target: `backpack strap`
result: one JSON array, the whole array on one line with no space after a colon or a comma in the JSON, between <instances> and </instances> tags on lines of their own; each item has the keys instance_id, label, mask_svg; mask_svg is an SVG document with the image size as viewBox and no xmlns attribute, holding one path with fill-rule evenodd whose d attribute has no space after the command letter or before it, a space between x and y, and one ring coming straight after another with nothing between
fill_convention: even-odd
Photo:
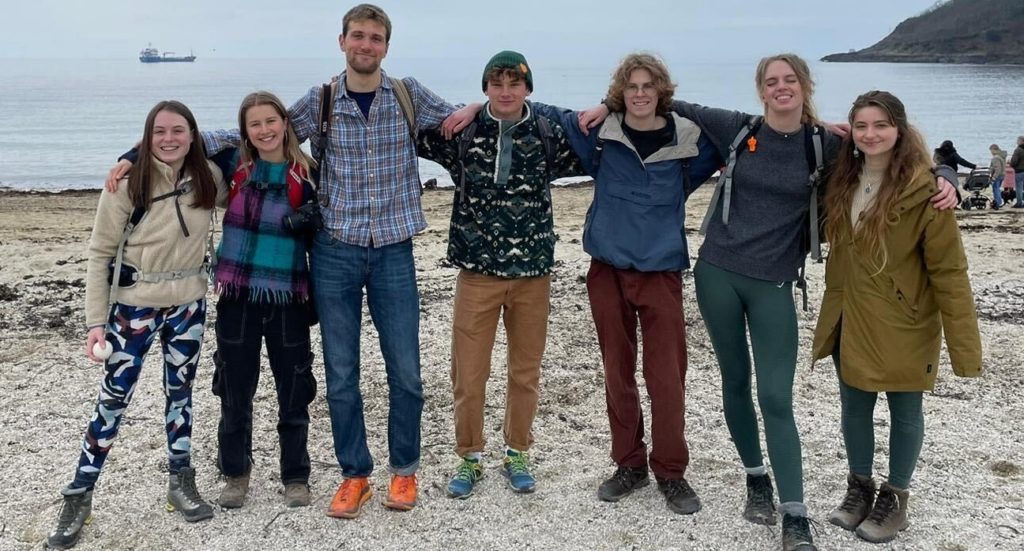
<instances>
[{"instance_id":1,"label":"backpack strap","mask_svg":"<svg viewBox=\"0 0 1024 551\"><path fill-rule=\"evenodd\" d=\"M720 196L724 196L722 214L723 224L728 224L731 199L732 177L738 155L742 151L741 144L749 141L748 148L756 151L756 139L753 139L763 122L763 116L752 116L746 123L729 146L727 163L718 180L707 212L699 230L700 235L706 235L707 229L712 218Z\"/></svg>"},{"instance_id":2,"label":"backpack strap","mask_svg":"<svg viewBox=\"0 0 1024 551\"><path fill-rule=\"evenodd\" d=\"M108 306L112 306L116 301L119 288L120 275L123 264L123 252L128 239L141 221L147 211L144 205L133 209L123 230L114 259L113 273L111 279L111 288L108 300ZM151 202L155 202L182 195L190 190L191 186L187 184L179 187L173 191L154 197ZM182 225L183 230L186 231L179 208L178 211L179 221Z\"/></svg>"},{"instance_id":3,"label":"backpack strap","mask_svg":"<svg viewBox=\"0 0 1024 551\"><path fill-rule=\"evenodd\" d=\"M605 142L604 138L598 137L596 139L594 151L592 157L592 174L596 176L599 170Z\"/></svg>"},{"instance_id":4,"label":"backpack strap","mask_svg":"<svg viewBox=\"0 0 1024 551\"><path fill-rule=\"evenodd\" d=\"M809 210L810 255L813 260L821 262L821 251L819 217L819 199L818 195L823 179L824 164L823 157L823 140L824 128L818 125L808 125L805 129L805 152L807 159L809 171L809 186L811 186L811 196Z\"/></svg>"},{"instance_id":5,"label":"backpack strap","mask_svg":"<svg viewBox=\"0 0 1024 551\"><path fill-rule=\"evenodd\" d=\"M472 145L477 129L477 122L473 121L462 130L458 137L457 152L460 169L459 181L458 185L459 189L459 203L461 204L465 198L465 178L466 172L465 161L465 157L469 149Z\"/></svg>"},{"instance_id":6,"label":"backpack strap","mask_svg":"<svg viewBox=\"0 0 1024 551\"><path fill-rule=\"evenodd\" d=\"M805 252L809 252L812 259L820 263L822 261L821 254L819 204L819 189L823 182L824 161L823 156L823 137L825 130L821 125L804 124L805 154L808 163L809 177L808 184L811 188L811 194L805 234L806 240L803 244L805 248ZM806 275L806 256L804 256L799 269L796 285L801 291L803 311L808 311L808 300Z\"/></svg>"},{"instance_id":7,"label":"backpack strap","mask_svg":"<svg viewBox=\"0 0 1024 551\"><path fill-rule=\"evenodd\" d=\"M323 191L326 186L321 185L326 151L329 139L330 121L337 88L337 80L322 84L321 93L321 102L319 116L315 158L316 166L316 177L310 180L315 180L318 198L323 205L327 206L327 195Z\"/></svg>"},{"instance_id":8,"label":"backpack strap","mask_svg":"<svg viewBox=\"0 0 1024 551\"><path fill-rule=\"evenodd\" d=\"M417 127L415 107L412 97L404 81L398 78L387 77L395 93L396 98L406 120L411 138L415 145L417 137Z\"/></svg>"},{"instance_id":9,"label":"backpack strap","mask_svg":"<svg viewBox=\"0 0 1024 551\"><path fill-rule=\"evenodd\" d=\"M546 178L545 185L547 197L550 205L552 205L551 196L551 183L553 179L556 159L556 148L554 132L548 119L542 116L536 116L535 118L539 135L544 149L546 168Z\"/></svg>"}]
</instances>

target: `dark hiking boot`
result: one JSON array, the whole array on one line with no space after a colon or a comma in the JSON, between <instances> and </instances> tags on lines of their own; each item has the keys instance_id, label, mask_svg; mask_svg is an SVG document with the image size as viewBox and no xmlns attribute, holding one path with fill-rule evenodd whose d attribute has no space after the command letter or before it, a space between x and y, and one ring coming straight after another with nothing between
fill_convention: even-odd
<instances>
[{"instance_id":1,"label":"dark hiking boot","mask_svg":"<svg viewBox=\"0 0 1024 551\"><path fill-rule=\"evenodd\" d=\"M91 522L91 506L93 491L87 490L72 494L64 493L70 490L64 490L63 503L59 513L57 527L49 534L45 543L45 549L67 549L73 547L79 540L83 526Z\"/></svg>"},{"instance_id":2,"label":"dark hiking boot","mask_svg":"<svg viewBox=\"0 0 1024 551\"><path fill-rule=\"evenodd\" d=\"M846 530L853 531L867 518L872 509L875 496L876 486L872 478L849 473L847 478L848 488L842 503L827 516L829 522Z\"/></svg>"},{"instance_id":3,"label":"dark hiking boot","mask_svg":"<svg viewBox=\"0 0 1024 551\"><path fill-rule=\"evenodd\" d=\"M611 477L603 482L599 487L598 492L598 496L600 500L610 502L616 502L627 496L637 489L647 486L649 482L647 467L629 467L619 466Z\"/></svg>"},{"instance_id":4,"label":"dark hiking boot","mask_svg":"<svg viewBox=\"0 0 1024 551\"><path fill-rule=\"evenodd\" d=\"M249 487L250 479L249 473L236 477L228 477L225 483L216 502L223 508L240 508L244 503Z\"/></svg>"},{"instance_id":5,"label":"dark hiking boot","mask_svg":"<svg viewBox=\"0 0 1024 551\"><path fill-rule=\"evenodd\" d=\"M743 518L755 524L770 525L775 525L777 521L772 482L768 474L758 475L748 475L746 481L747 498L743 514Z\"/></svg>"},{"instance_id":6,"label":"dark hiking boot","mask_svg":"<svg viewBox=\"0 0 1024 551\"><path fill-rule=\"evenodd\" d=\"M807 517L784 514L782 524L782 547L783 551L817 551L817 547L813 544L813 538L811 534L810 521Z\"/></svg>"},{"instance_id":7,"label":"dark hiking boot","mask_svg":"<svg viewBox=\"0 0 1024 551\"><path fill-rule=\"evenodd\" d=\"M195 522L208 519L214 516L213 508L201 498L195 483L195 469L188 467L183 467L176 473L170 474L167 495L167 503L165 507L168 512L179 511L187 522Z\"/></svg>"},{"instance_id":8,"label":"dark hiking boot","mask_svg":"<svg viewBox=\"0 0 1024 551\"><path fill-rule=\"evenodd\" d=\"M909 523L907 518L909 494L909 490L901 490L884 483L881 487L875 500L873 508L868 516L856 529L856 534L864 540L874 543L883 543L893 540L899 532L909 527Z\"/></svg>"},{"instance_id":9,"label":"dark hiking boot","mask_svg":"<svg viewBox=\"0 0 1024 551\"><path fill-rule=\"evenodd\" d=\"M668 508L675 513L686 515L693 514L699 511L702 506L700 499L684 478L677 479L658 479L657 481L659 490L664 494Z\"/></svg>"}]
</instances>

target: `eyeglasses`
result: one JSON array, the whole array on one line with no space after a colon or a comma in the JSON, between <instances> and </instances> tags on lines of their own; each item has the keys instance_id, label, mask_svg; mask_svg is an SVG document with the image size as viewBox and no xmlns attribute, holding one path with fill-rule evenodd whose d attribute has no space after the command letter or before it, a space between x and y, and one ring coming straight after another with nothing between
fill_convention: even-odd
<instances>
[{"instance_id":1,"label":"eyeglasses","mask_svg":"<svg viewBox=\"0 0 1024 551\"><path fill-rule=\"evenodd\" d=\"M625 92L632 94L637 94L641 92L641 91L647 94L654 94L656 91L656 87L654 83L646 83L640 84L630 83L625 86Z\"/></svg>"}]
</instances>

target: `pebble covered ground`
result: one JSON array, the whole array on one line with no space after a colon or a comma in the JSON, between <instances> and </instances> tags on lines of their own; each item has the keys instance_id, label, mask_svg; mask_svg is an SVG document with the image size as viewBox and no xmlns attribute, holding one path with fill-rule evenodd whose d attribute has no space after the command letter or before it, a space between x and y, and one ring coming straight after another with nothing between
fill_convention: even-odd
<instances>
[{"instance_id":1,"label":"pebble covered ground","mask_svg":"<svg viewBox=\"0 0 1024 551\"><path fill-rule=\"evenodd\" d=\"M419 507L408 513L393 513L380 506L387 482L387 386L373 323L364 315L362 385L370 447L378 465L372 481L376 493L358 519L346 522L323 514L340 480L325 403L319 332L314 330L319 394L311 410L312 507L285 509L277 476L276 401L266 365L255 404L253 484L245 506L192 526L163 508L167 474L158 358L152 354L95 494L93 523L85 529L80 549L497 549L622 549L767 550L779 548L779 530L749 524L740 517L744 496L743 473L723 420L717 365L692 293L692 276L685 274L685 311L688 321L687 435L693 460L686 476L703 500L703 510L689 518L670 513L653 484L615 505L597 501L596 486L612 472L600 358L583 283L589 262L580 245L583 217L592 194L589 187L555 189L558 241L549 332L532 456L539 487L535 495L513 495L500 474L505 342L500 328L488 391L486 476L474 496L462 502L446 498L443 489L455 464L449 372L450 321L456 269L444 261L451 190L428 191L422 199L431 227L414 241L421 296L422 369L425 389ZM819 524L816 538L822 550L1018 550L1024 547L1024 462L1022 340L1024 329L1024 213L1020 209L959 213L983 335L985 375L979 379L954 378L944 354L938 386L925 400L926 435L910 501L911 527L892 544L872 546L824 521L845 491L846 462L839 430L839 403L833 366L828 361L809 366L810 341L823 288L823 264L808 263L811 311L800 313L801 359L794 388L796 416L802 437L806 502ZM70 480L85 423L92 410L101 371L84 356L83 314L85 255L97 193L33 194L3 192L0 199L0 413L11 424L3 431L0 506L0 549L38 549L55 522L60 503L59 489ZM195 391L194 461L200 490L212 501L221 486L215 466L218 399L209 392L215 341L210 326ZM701 242L696 229L710 196L708 185L690 199L687 224L692 256ZM878 472L886 472L888 417L882 401L876 412Z\"/></svg>"}]
</instances>

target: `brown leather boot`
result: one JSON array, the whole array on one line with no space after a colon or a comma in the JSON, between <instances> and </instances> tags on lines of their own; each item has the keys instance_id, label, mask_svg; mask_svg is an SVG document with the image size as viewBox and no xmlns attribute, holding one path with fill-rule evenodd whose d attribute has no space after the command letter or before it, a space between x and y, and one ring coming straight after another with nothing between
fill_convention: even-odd
<instances>
[{"instance_id":1,"label":"brown leather boot","mask_svg":"<svg viewBox=\"0 0 1024 551\"><path fill-rule=\"evenodd\" d=\"M245 474L237 477L227 477L225 484L220 493L217 503L224 508L240 508L244 503L249 487L250 479L250 473Z\"/></svg>"},{"instance_id":2,"label":"brown leather boot","mask_svg":"<svg viewBox=\"0 0 1024 551\"><path fill-rule=\"evenodd\" d=\"M846 494L841 504L828 515L829 522L846 530L854 531L871 512L875 497L876 486L872 478L849 473L847 479L848 486Z\"/></svg>"},{"instance_id":3,"label":"brown leather boot","mask_svg":"<svg viewBox=\"0 0 1024 551\"><path fill-rule=\"evenodd\" d=\"M909 491L905 489L899 489L884 483L881 487L877 496L872 510L868 517L856 529L856 534L864 540L874 543L883 543L893 540L899 532L910 526L907 518Z\"/></svg>"}]
</instances>

